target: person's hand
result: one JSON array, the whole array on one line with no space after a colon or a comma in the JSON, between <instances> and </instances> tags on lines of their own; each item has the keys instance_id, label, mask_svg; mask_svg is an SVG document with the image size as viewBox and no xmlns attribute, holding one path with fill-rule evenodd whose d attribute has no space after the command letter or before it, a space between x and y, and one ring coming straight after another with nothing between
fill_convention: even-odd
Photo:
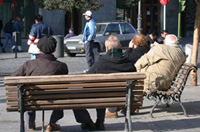
<instances>
[{"instance_id":1,"label":"person's hand","mask_svg":"<svg viewBox=\"0 0 200 132\"><path fill-rule=\"evenodd\" d=\"M159 43L155 41L153 44L155 44L153 45L159 44Z\"/></svg>"},{"instance_id":2,"label":"person's hand","mask_svg":"<svg viewBox=\"0 0 200 132\"><path fill-rule=\"evenodd\" d=\"M132 39L129 43L129 48L133 48L134 46L133 42L132 44Z\"/></svg>"},{"instance_id":3,"label":"person's hand","mask_svg":"<svg viewBox=\"0 0 200 132\"><path fill-rule=\"evenodd\" d=\"M89 41L85 41L85 44L89 43L87 42Z\"/></svg>"},{"instance_id":4,"label":"person's hand","mask_svg":"<svg viewBox=\"0 0 200 132\"><path fill-rule=\"evenodd\" d=\"M159 44L160 43L157 43L156 41L149 46L152 47Z\"/></svg>"},{"instance_id":5,"label":"person's hand","mask_svg":"<svg viewBox=\"0 0 200 132\"><path fill-rule=\"evenodd\" d=\"M84 44L83 41L79 41L79 44L83 45Z\"/></svg>"}]
</instances>

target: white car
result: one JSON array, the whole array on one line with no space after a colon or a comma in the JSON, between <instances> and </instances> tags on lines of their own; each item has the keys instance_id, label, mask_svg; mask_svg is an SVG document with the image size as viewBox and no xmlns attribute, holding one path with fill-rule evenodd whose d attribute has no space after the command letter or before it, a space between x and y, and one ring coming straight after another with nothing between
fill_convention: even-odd
<instances>
[{"instance_id":1,"label":"white car","mask_svg":"<svg viewBox=\"0 0 200 132\"><path fill-rule=\"evenodd\" d=\"M128 47L129 41L133 38L136 33L137 35L137 31L130 23L124 22L107 22L103 23L96 23L96 37L94 41L95 47L99 52L103 52L105 51L105 47L104 43L107 38L111 35L117 36L122 45L122 48L125 49ZM82 38L82 34L80 34L80 35L65 39L64 40L64 45L66 53L71 57L77 55L75 54L84 53L84 46L78 43L80 42Z\"/></svg>"}]
</instances>

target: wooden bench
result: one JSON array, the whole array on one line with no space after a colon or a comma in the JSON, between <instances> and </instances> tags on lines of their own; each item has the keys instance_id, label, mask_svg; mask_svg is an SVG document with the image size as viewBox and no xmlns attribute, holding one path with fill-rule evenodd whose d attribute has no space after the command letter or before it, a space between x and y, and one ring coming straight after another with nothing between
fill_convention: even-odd
<instances>
[{"instance_id":1,"label":"wooden bench","mask_svg":"<svg viewBox=\"0 0 200 132\"><path fill-rule=\"evenodd\" d=\"M145 77L146 77L144 73L131 72L133 73L124 73L102 74L91 74L69 75L62 75L40 76L31 76L5 77L4 81L6 92L7 112L20 111L20 131L23 132L24 130L24 112L31 110L42 110L44 114L44 110L72 109L98 108L115 107L122 107L126 109L125 118L125 131L132 131L131 120L131 116L130 114L131 108L137 108L142 105L143 97L143 86ZM42 117L43 122L42 125L42 129L44 129L44 115Z\"/></svg>"},{"instance_id":2,"label":"wooden bench","mask_svg":"<svg viewBox=\"0 0 200 132\"><path fill-rule=\"evenodd\" d=\"M179 103L183 111L185 116L187 116L186 110L185 109L181 101L181 96L183 91L189 75L191 70L195 71L196 73L197 67L191 64L188 64L186 63L182 65L178 71L178 72L175 77L169 89L165 91L152 89L150 88L146 91L144 95L150 100L154 100L155 102L155 103L152 108L150 112L150 117L154 118L153 117L153 112L156 106L161 103L162 104L166 104L168 106L173 103Z\"/></svg>"}]
</instances>

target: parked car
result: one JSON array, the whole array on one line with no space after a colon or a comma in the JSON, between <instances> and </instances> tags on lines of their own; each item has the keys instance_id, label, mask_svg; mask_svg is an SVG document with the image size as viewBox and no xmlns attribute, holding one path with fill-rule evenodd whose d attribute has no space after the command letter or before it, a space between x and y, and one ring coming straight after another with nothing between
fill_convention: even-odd
<instances>
[{"instance_id":1,"label":"parked car","mask_svg":"<svg viewBox=\"0 0 200 132\"><path fill-rule=\"evenodd\" d=\"M104 43L107 38L111 35L118 37L122 45L122 48L125 49L128 47L129 42L137 32L137 31L130 23L124 22L106 22L102 23L96 23L96 37L94 41L95 47L99 52L103 52L105 51L105 47ZM64 39L64 45L66 53L70 56L74 56L79 53L84 53L84 45L79 44L82 38L82 34L80 34L80 35L66 39Z\"/></svg>"}]
</instances>

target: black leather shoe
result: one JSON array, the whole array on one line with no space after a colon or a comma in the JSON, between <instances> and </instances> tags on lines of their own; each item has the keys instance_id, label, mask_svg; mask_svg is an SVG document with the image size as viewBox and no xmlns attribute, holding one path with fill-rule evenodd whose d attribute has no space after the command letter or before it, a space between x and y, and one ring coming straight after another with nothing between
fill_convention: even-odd
<instances>
[{"instance_id":1,"label":"black leather shoe","mask_svg":"<svg viewBox=\"0 0 200 132\"><path fill-rule=\"evenodd\" d=\"M81 123L81 129L84 130L95 130L96 128L94 123L92 122L88 122L90 123Z\"/></svg>"},{"instance_id":2,"label":"black leather shoe","mask_svg":"<svg viewBox=\"0 0 200 132\"><path fill-rule=\"evenodd\" d=\"M97 130L105 130L105 127L103 122L96 122L95 125Z\"/></svg>"}]
</instances>

